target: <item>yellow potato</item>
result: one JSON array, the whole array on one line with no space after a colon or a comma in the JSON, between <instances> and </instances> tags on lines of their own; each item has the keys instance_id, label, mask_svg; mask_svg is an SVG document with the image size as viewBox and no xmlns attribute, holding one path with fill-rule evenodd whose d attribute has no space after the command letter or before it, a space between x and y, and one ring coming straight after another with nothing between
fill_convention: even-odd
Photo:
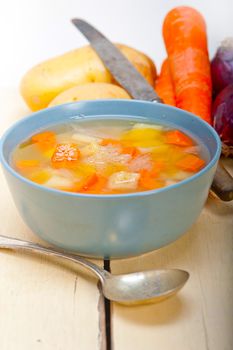
<instances>
[{"instance_id":1,"label":"yellow potato","mask_svg":"<svg viewBox=\"0 0 233 350\"><path fill-rule=\"evenodd\" d=\"M50 102L59 94L65 90L75 86L91 82L96 82L115 83L114 80L98 56L89 45L69 52L62 55L48 60L34 67L26 73L21 82L20 89L22 95L25 101L31 109L35 111L47 107ZM153 87L156 76L156 68L150 58L138 51L127 46L126 45L117 45L122 52L142 74Z\"/></svg>"},{"instance_id":2,"label":"yellow potato","mask_svg":"<svg viewBox=\"0 0 233 350\"><path fill-rule=\"evenodd\" d=\"M86 83L88 84L79 85L66 90L59 94L49 103L48 107L55 106L61 104L83 100L109 99L130 99L130 97L126 91L117 85L105 83Z\"/></svg>"}]
</instances>

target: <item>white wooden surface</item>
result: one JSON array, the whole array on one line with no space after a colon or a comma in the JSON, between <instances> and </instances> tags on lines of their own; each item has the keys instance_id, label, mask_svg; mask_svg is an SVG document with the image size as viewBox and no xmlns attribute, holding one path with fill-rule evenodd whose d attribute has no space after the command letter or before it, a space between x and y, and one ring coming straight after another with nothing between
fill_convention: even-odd
<instances>
[{"instance_id":1,"label":"white wooden surface","mask_svg":"<svg viewBox=\"0 0 233 350\"><path fill-rule=\"evenodd\" d=\"M233 304L232 300L233 290L232 266L233 260L233 203L225 203L213 198L209 198L201 215L193 227L180 239L167 247L155 252L131 259L111 261L112 273L167 267L187 269L192 276L184 288L178 295L159 304L128 307L112 304L112 340L114 350L156 350L233 350L232 326L233 322ZM0 350L32 350L36 349L51 350L85 350L104 349L104 341L101 337L100 326L101 321L99 316L103 317L103 312L99 312L100 295L94 278L79 269L75 269L73 264L63 263L59 260L49 259L4 251L0 251ZM1 199L0 204L0 233L34 241L39 241L25 225L17 213L3 177L1 175L0 182ZM15 120L28 112L15 90L8 89L0 92L0 109L1 131ZM233 171L232 160L225 163Z\"/></svg>"}]
</instances>

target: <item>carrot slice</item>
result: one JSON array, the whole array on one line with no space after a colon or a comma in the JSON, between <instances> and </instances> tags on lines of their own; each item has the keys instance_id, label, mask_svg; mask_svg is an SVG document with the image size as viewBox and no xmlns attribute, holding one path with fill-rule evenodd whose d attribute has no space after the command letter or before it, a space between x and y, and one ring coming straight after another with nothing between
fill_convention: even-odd
<instances>
[{"instance_id":1,"label":"carrot slice","mask_svg":"<svg viewBox=\"0 0 233 350\"><path fill-rule=\"evenodd\" d=\"M138 148L137 148L133 146L129 147L131 146L127 147L123 147L121 151L122 154L128 154L132 156L133 158L136 157L141 154L141 153Z\"/></svg>"},{"instance_id":2,"label":"carrot slice","mask_svg":"<svg viewBox=\"0 0 233 350\"><path fill-rule=\"evenodd\" d=\"M203 168L205 164L205 161L197 156L192 154L188 154L185 156L176 163L176 166L182 170L189 172L196 172Z\"/></svg>"},{"instance_id":3,"label":"carrot slice","mask_svg":"<svg viewBox=\"0 0 233 350\"><path fill-rule=\"evenodd\" d=\"M98 179L98 177L96 173L93 174L87 177L87 180L86 178L85 182L82 187L82 190L86 191L90 189L91 187L97 183Z\"/></svg>"},{"instance_id":4,"label":"carrot slice","mask_svg":"<svg viewBox=\"0 0 233 350\"><path fill-rule=\"evenodd\" d=\"M91 193L95 194L99 194L103 193L103 190L107 182L107 178L106 178L103 176L98 175L98 179L97 182L96 182L89 188L88 192Z\"/></svg>"},{"instance_id":5,"label":"carrot slice","mask_svg":"<svg viewBox=\"0 0 233 350\"><path fill-rule=\"evenodd\" d=\"M164 103L172 106L176 106L175 95L175 93L172 79L169 64L168 59L165 59L162 65L160 74L156 82L155 89L158 94L160 97L164 102Z\"/></svg>"},{"instance_id":6,"label":"carrot slice","mask_svg":"<svg viewBox=\"0 0 233 350\"><path fill-rule=\"evenodd\" d=\"M178 130L174 130L166 132L165 139L165 143L170 144L176 145L179 146L193 146L194 143L193 143L192 139L180 131Z\"/></svg>"},{"instance_id":7,"label":"carrot slice","mask_svg":"<svg viewBox=\"0 0 233 350\"><path fill-rule=\"evenodd\" d=\"M71 168L76 166L80 157L80 152L76 144L58 144L56 147L55 151L51 159L51 163L54 168Z\"/></svg>"},{"instance_id":8,"label":"carrot slice","mask_svg":"<svg viewBox=\"0 0 233 350\"><path fill-rule=\"evenodd\" d=\"M141 172L141 175L139 181L139 187L141 187L145 189L150 190L156 189L164 186L164 182L150 175L152 174L148 171L145 170Z\"/></svg>"},{"instance_id":9,"label":"carrot slice","mask_svg":"<svg viewBox=\"0 0 233 350\"><path fill-rule=\"evenodd\" d=\"M159 159L157 159L153 165L152 170L151 169L152 176L158 176L161 172L165 170L166 166L166 164L165 159L161 158Z\"/></svg>"},{"instance_id":10,"label":"carrot slice","mask_svg":"<svg viewBox=\"0 0 233 350\"><path fill-rule=\"evenodd\" d=\"M118 140L107 138L105 139L103 139L100 143L101 146L110 146L108 145L116 146L120 146L121 144L122 143Z\"/></svg>"},{"instance_id":11,"label":"carrot slice","mask_svg":"<svg viewBox=\"0 0 233 350\"><path fill-rule=\"evenodd\" d=\"M164 170L165 166L165 162L159 160L155 162L150 170L146 169L142 169L140 172L139 186L144 188L147 189L154 189L165 186L164 185L164 181L158 179L159 174Z\"/></svg>"},{"instance_id":12,"label":"carrot slice","mask_svg":"<svg viewBox=\"0 0 233 350\"><path fill-rule=\"evenodd\" d=\"M39 160L32 159L30 160L20 160L16 161L15 165L17 169L22 170L24 170L34 168L38 166L39 166L40 162Z\"/></svg>"},{"instance_id":13,"label":"carrot slice","mask_svg":"<svg viewBox=\"0 0 233 350\"><path fill-rule=\"evenodd\" d=\"M152 162L152 166L150 170L146 169L143 169L139 172L142 174L146 174L150 176L151 177L158 177L162 170L163 171L165 168L165 163L164 161L160 159L161 160L156 160L153 164Z\"/></svg>"},{"instance_id":14,"label":"carrot slice","mask_svg":"<svg viewBox=\"0 0 233 350\"><path fill-rule=\"evenodd\" d=\"M164 21L163 28L163 35L168 56L170 70L174 87L177 107L191 112L200 117L211 124L211 100L212 90L210 68L210 63L208 55L206 28L204 20L200 13L191 7L182 6L175 8L168 13Z\"/></svg>"},{"instance_id":15,"label":"carrot slice","mask_svg":"<svg viewBox=\"0 0 233 350\"><path fill-rule=\"evenodd\" d=\"M41 151L47 151L55 147L56 143L56 136L54 132L48 131L44 131L46 132L39 133L31 137L32 142L36 144Z\"/></svg>"},{"instance_id":16,"label":"carrot slice","mask_svg":"<svg viewBox=\"0 0 233 350\"><path fill-rule=\"evenodd\" d=\"M105 177L98 175L95 173L92 174L85 178L86 179L77 185L76 192L94 193L98 194L102 193L102 191L107 181L107 180Z\"/></svg>"}]
</instances>

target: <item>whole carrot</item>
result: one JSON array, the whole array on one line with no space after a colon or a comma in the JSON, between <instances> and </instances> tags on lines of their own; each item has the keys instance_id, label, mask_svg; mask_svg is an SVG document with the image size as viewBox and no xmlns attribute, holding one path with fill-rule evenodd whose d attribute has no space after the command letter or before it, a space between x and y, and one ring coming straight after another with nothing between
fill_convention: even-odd
<instances>
[{"instance_id":1,"label":"whole carrot","mask_svg":"<svg viewBox=\"0 0 233 350\"><path fill-rule=\"evenodd\" d=\"M204 20L200 13L193 8L180 6L170 11L165 18L163 26L163 35L168 55L170 69L175 91L176 101L177 107L184 109L193 113L211 124L211 100L212 90L210 70L210 64L208 54L206 28Z\"/></svg>"},{"instance_id":2,"label":"whole carrot","mask_svg":"<svg viewBox=\"0 0 233 350\"><path fill-rule=\"evenodd\" d=\"M171 75L168 59L165 59L162 65L160 74L156 82L155 89L159 96L164 102L164 103L172 106L176 106L175 98L175 94L172 80Z\"/></svg>"}]
</instances>

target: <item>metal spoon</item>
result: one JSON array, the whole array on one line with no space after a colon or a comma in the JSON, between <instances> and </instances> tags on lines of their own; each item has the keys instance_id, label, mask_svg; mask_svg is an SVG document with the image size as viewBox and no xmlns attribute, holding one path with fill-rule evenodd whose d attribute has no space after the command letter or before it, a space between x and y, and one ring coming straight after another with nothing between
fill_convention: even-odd
<instances>
[{"instance_id":1,"label":"metal spoon","mask_svg":"<svg viewBox=\"0 0 233 350\"><path fill-rule=\"evenodd\" d=\"M185 284L189 277L189 273L185 271L176 269L158 270L154 270L132 273L128 274L114 275L103 269L91 262L77 255L68 253L51 248L47 248L40 245L30 242L4 236L0 235L0 248L4 248L16 250L29 250L33 252L43 253L47 255L61 257L77 263L87 268L97 275L101 283L103 294L107 299L122 303L132 304L139 303L143 301L158 301L174 294Z\"/></svg>"}]
</instances>

